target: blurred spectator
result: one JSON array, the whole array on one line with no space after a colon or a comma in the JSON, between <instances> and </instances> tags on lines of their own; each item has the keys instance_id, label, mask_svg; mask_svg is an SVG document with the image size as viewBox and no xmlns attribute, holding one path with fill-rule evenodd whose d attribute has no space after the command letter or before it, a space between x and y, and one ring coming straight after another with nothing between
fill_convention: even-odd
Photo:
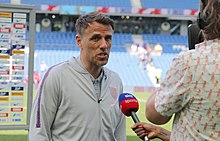
<instances>
[{"instance_id":1,"label":"blurred spectator","mask_svg":"<svg viewBox=\"0 0 220 141\"><path fill-rule=\"evenodd\" d=\"M42 61L40 65L40 76L42 77L46 71L47 71L48 67L45 62L46 61Z\"/></svg>"},{"instance_id":2,"label":"blurred spectator","mask_svg":"<svg viewBox=\"0 0 220 141\"><path fill-rule=\"evenodd\" d=\"M69 21L66 21L64 24L66 32L69 32L70 30L70 25Z\"/></svg>"},{"instance_id":3,"label":"blurred spectator","mask_svg":"<svg viewBox=\"0 0 220 141\"><path fill-rule=\"evenodd\" d=\"M33 75L34 79L33 77L34 90L37 90L38 86L40 82L40 76L38 72L36 71L34 71ZM27 86L28 82L28 75L25 79L25 83Z\"/></svg>"}]
</instances>

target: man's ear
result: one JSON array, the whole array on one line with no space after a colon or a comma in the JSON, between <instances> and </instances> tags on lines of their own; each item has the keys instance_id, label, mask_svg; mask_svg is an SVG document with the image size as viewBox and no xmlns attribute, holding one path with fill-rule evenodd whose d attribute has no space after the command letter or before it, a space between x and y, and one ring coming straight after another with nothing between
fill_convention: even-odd
<instances>
[{"instance_id":1,"label":"man's ear","mask_svg":"<svg viewBox=\"0 0 220 141\"><path fill-rule=\"evenodd\" d=\"M80 49L81 47L81 37L78 35L76 35L75 40L76 38L76 43Z\"/></svg>"}]
</instances>

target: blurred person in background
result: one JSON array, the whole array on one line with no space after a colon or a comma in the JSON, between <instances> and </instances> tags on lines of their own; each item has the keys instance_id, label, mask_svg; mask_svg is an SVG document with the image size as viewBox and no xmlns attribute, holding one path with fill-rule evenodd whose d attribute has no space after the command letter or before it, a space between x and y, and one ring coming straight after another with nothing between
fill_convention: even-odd
<instances>
[{"instance_id":1,"label":"blurred person in background","mask_svg":"<svg viewBox=\"0 0 220 141\"><path fill-rule=\"evenodd\" d=\"M33 79L34 83L33 81L34 87L34 91L36 91L39 85L40 82L40 78L41 79L39 74L38 71L34 71L33 76L34 78ZM26 76L25 81L24 81L27 87L28 83L28 76Z\"/></svg>"},{"instance_id":2,"label":"blurred person in background","mask_svg":"<svg viewBox=\"0 0 220 141\"><path fill-rule=\"evenodd\" d=\"M40 77L43 77L44 73L47 71L48 67L45 61L42 61L40 65Z\"/></svg>"},{"instance_id":3,"label":"blurred person in background","mask_svg":"<svg viewBox=\"0 0 220 141\"><path fill-rule=\"evenodd\" d=\"M201 14L204 22L204 26L200 26L205 40L195 46L195 50L191 50L181 53L174 58L171 67L168 71L165 78L160 84L160 88L155 91L148 100L146 106L146 118L153 123L158 125L167 123L174 114L174 118L173 125L170 137L170 141L216 141L220 139L220 73L220 64L219 66L220 58L219 56L220 52L220 0L208 0ZM133 129L140 138L145 135L149 136L148 128L147 128L143 124L139 125L134 125Z\"/></svg>"},{"instance_id":4,"label":"blurred person in background","mask_svg":"<svg viewBox=\"0 0 220 141\"><path fill-rule=\"evenodd\" d=\"M85 15L80 16L77 20L75 25L76 29L76 42L80 50L80 55L76 58L74 57L70 60L51 67L46 72L40 84L33 106L31 117L29 133L29 141L108 141L126 141L126 124L125 117L121 112L118 105L118 95L123 92L123 88L122 81L116 72L114 72L103 66L107 64L109 57L112 44L112 38L114 30L114 21L104 14L96 12L92 12Z\"/></svg>"}]
</instances>

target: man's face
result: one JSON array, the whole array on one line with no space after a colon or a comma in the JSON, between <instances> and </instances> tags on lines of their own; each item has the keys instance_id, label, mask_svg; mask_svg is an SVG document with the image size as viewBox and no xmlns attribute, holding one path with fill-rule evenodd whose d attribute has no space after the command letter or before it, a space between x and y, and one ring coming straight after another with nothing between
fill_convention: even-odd
<instances>
[{"instance_id":1,"label":"man's face","mask_svg":"<svg viewBox=\"0 0 220 141\"><path fill-rule=\"evenodd\" d=\"M76 38L77 43L80 48L80 56L82 61L84 65L87 69L96 69L100 68L104 65L107 64L110 53L110 49L112 44L112 38L113 30L111 26L109 25L103 25L96 22L92 22L94 23L90 23L89 25L84 31L83 35L77 35Z\"/></svg>"}]
</instances>

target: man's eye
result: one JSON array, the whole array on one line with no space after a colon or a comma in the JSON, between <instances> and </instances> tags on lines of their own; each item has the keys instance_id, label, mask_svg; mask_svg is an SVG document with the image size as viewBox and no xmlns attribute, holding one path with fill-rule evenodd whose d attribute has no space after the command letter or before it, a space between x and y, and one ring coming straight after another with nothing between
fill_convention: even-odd
<instances>
[{"instance_id":1,"label":"man's eye","mask_svg":"<svg viewBox=\"0 0 220 141\"><path fill-rule=\"evenodd\" d=\"M99 41L99 38L97 37L93 38L92 40L96 42Z\"/></svg>"},{"instance_id":2,"label":"man's eye","mask_svg":"<svg viewBox=\"0 0 220 141\"><path fill-rule=\"evenodd\" d=\"M99 36L95 36L90 39L93 40L95 42L99 41L100 37Z\"/></svg>"},{"instance_id":3,"label":"man's eye","mask_svg":"<svg viewBox=\"0 0 220 141\"><path fill-rule=\"evenodd\" d=\"M113 39L111 37L107 37L105 40L109 42L110 41Z\"/></svg>"}]
</instances>

